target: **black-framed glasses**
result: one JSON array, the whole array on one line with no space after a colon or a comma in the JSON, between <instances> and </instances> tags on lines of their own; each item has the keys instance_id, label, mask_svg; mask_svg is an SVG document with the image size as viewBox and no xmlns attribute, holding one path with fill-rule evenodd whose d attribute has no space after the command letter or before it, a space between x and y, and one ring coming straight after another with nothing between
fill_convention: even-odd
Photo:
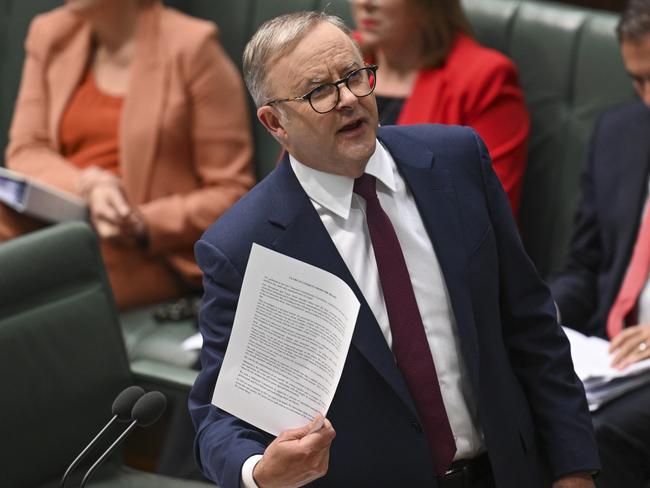
<instances>
[{"instance_id":1,"label":"black-framed glasses","mask_svg":"<svg viewBox=\"0 0 650 488\"><path fill-rule=\"evenodd\" d=\"M321 84L302 96L298 97L271 100L264 105L271 105L282 102L295 101L308 101L312 109L318 113L323 114L330 112L337 106L340 100L340 85L344 84L356 97L361 98L369 95L374 91L376 84L376 77L377 65L369 65L362 68L354 70L345 77L337 81Z\"/></svg>"}]
</instances>

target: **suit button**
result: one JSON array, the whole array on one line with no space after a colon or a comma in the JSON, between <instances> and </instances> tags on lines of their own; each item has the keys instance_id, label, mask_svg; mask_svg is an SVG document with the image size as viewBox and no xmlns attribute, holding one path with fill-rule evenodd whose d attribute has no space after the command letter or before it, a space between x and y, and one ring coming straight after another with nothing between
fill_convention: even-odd
<instances>
[{"instance_id":1,"label":"suit button","mask_svg":"<svg viewBox=\"0 0 650 488\"><path fill-rule=\"evenodd\" d=\"M423 432L422 427L419 422L415 421L413 421L412 423L411 421L411 426L414 431L420 434Z\"/></svg>"}]
</instances>

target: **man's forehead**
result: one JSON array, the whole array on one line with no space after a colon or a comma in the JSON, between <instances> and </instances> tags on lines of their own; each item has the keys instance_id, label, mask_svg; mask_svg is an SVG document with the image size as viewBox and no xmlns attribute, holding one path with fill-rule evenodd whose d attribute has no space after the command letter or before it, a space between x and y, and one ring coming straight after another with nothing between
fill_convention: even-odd
<instances>
[{"instance_id":1,"label":"man's forehead","mask_svg":"<svg viewBox=\"0 0 650 488\"><path fill-rule=\"evenodd\" d=\"M362 66L363 62L358 51L350 38L338 28L330 24L321 24L313 29L294 45L292 49L277 59L277 63L271 63L278 75L286 80L286 84L295 87L301 86L311 82L316 83L330 80L332 73L341 73Z\"/></svg>"},{"instance_id":2,"label":"man's forehead","mask_svg":"<svg viewBox=\"0 0 650 488\"><path fill-rule=\"evenodd\" d=\"M342 31L337 27L328 23L322 23L315 27L294 45L288 55L300 62L306 63L315 64L334 59L338 60L342 57L354 58L358 56L358 52L355 47L352 40Z\"/></svg>"}]
</instances>

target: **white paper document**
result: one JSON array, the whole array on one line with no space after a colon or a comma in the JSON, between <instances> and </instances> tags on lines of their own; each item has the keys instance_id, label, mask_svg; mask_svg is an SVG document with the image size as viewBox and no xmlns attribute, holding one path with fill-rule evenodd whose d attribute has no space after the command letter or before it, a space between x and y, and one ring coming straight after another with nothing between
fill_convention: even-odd
<instances>
[{"instance_id":1,"label":"white paper document","mask_svg":"<svg viewBox=\"0 0 650 488\"><path fill-rule=\"evenodd\" d=\"M612 356L608 352L610 342L598 337L589 337L569 328L563 328L571 346L571 353L576 373L583 383L585 390L590 411L595 411L606 403L632 390L650 382L650 359L635 363L622 370L618 370L611 367Z\"/></svg>"},{"instance_id":2,"label":"white paper document","mask_svg":"<svg viewBox=\"0 0 650 488\"><path fill-rule=\"evenodd\" d=\"M191 351L196 350L200 351L202 347L203 340L202 336L200 332L198 332L189 337L185 339L181 345L182 349L186 351Z\"/></svg>"},{"instance_id":3,"label":"white paper document","mask_svg":"<svg viewBox=\"0 0 650 488\"><path fill-rule=\"evenodd\" d=\"M338 277L328 272L258 245L253 244L242 286L230 340L212 399L214 405L273 435L278 435L282 430L300 427L311 421L317 412L326 415L340 379L352 336L360 305L353 291Z\"/></svg>"},{"instance_id":4,"label":"white paper document","mask_svg":"<svg viewBox=\"0 0 650 488\"><path fill-rule=\"evenodd\" d=\"M89 220L89 215L87 205L82 199L40 182L35 181L26 176L7 169L0 167L0 201L18 212L37 218L46 222L61 222L75 220Z\"/></svg>"}]
</instances>

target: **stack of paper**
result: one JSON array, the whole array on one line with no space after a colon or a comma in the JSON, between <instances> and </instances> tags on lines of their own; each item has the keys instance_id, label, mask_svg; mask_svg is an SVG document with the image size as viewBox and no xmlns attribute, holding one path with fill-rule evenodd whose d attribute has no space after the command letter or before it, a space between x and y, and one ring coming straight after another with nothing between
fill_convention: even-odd
<instances>
[{"instance_id":1,"label":"stack of paper","mask_svg":"<svg viewBox=\"0 0 650 488\"><path fill-rule=\"evenodd\" d=\"M18 173L0 167L0 201L18 212L37 218L46 222L61 222L73 220L88 220L89 215L86 203L82 199L31 179Z\"/></svg>"},{"instance_id":2,"label":"stack of paper","mask_svg":"<svg viewBox=\"0 0 650 488\"><path fill-rule=\"evenodd\" d=\"M583 382L590 410L595 411L606 403L630 391L650 382L650 359L635 363L623 370L617 370L610 366L612 359L608 351L610 342L597 337L588 337L572 329L563 328L571 345L571 353L576 373Z\"/></svg>"}]
</instances>

